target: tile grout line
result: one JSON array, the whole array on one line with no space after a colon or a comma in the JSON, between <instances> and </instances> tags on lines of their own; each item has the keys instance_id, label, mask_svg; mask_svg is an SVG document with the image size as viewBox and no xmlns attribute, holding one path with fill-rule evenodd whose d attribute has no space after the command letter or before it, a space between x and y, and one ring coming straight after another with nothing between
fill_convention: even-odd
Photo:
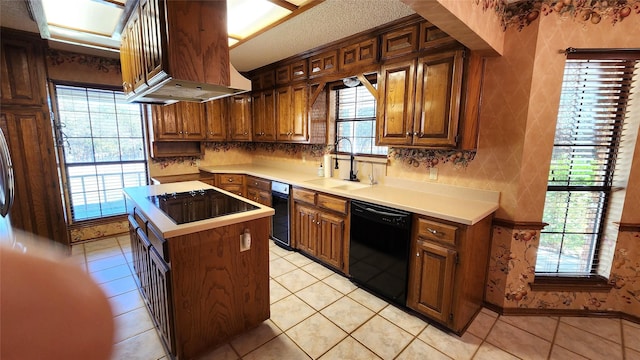
<instances>
[{"instance_id":1,"label":"tile grout line","mask_svg":"<svg viewBox=\"0 0 640 360\"><path fill-rule=\"evenodd\" d=\"M549 352L547 356L547 359L550 359L553 352L553 349L556 344L555 344L557 336L559 330L560 322L560 317L558 317L556 321L556 325L554 331L554 333L551 340L551 346L549 350ZM567 351L569 351L568 348Z\"/></svg>"}]
</instances>

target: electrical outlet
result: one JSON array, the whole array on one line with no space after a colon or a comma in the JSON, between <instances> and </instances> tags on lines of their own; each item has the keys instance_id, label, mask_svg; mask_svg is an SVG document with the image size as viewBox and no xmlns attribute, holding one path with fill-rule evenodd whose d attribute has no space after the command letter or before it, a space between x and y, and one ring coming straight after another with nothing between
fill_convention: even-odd
<instances>
[{"instance_id":1,"label":"electrical outlet","mask_svg":"<svg viewBox=\"0 0 640 360\"><path fill-rule=\"evenodd\" d=\"M240 235L240 251L242 252L250 249L251 247L251 236L250 231L249 229L245 229L243 234Z\"/></svg>"},{"instance_id":2,"label":"electrical outlet","mask_svg":"<svg viewBox=\"0 0 640 360\"><path fill-rule=\"evenodd\" d=\"M433 167L431 167L429 171L429 179L432 180L437 180L438 176L438 172L437 168Z\"/></svg>"}]
</instances>

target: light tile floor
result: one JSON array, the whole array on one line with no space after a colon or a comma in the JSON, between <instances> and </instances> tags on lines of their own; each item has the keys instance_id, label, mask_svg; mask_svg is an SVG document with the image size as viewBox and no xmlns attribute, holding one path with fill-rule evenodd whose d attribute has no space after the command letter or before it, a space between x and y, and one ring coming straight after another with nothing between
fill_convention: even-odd
<instances>
[{"instance_id":1,"label":"light tile floor","mask_svg":"<svg viewBox=\"0 0 640 360\"><path fill-rule=\"evenodd\" d=\"M486 308L481 311L462 337L449 334L360 289L344 277L331 271L298 253L285 250L272 244L270 248L271 302L271 318L255 329L239 336L202 357L204 359L271 359L286 360L311 359L483 359L640 359L640 325L624 320L605 318L529 316L499 316ZM112 304L116 329L113 359L144 360L168 359L134 282L131 261L131 247L128 235L124 235L72 246L72 260L91 274L104 290Z\"/></svg>"}]
</instances>

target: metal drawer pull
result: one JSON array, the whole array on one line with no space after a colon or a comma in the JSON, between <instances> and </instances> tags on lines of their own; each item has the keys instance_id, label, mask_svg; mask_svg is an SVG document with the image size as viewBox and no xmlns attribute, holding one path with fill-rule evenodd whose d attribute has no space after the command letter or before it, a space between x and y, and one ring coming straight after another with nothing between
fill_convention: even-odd
<instances>
[{"instance_id":1,"label":"metal drawer pull","mask_svg":"<svg viewBox=\"0 0 640 360\"><path fill-rule=\"evenodd\" d=\"M430 228L426 228L428 229L426 230L434 235L435 235L442 234L436 230Z\"/></svg>"}]
</instances>

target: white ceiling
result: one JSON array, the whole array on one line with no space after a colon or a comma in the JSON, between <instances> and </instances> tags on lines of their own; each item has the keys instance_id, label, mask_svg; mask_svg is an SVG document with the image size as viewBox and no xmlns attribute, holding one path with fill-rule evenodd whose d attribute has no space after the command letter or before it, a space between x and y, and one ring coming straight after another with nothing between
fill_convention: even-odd
<instances>
[{"instance_id":1,"label":"white ceiling","mask_svg":"<svg viewBox=\"0 0 640 360\"><path fill-rule=\"evenodd\" d=\"M299 15L237 46L230 50L230 58L233 65L240 71L248 71L343 38L415 13L400 0L326 0ZM25 0L0 0L0 26L31 32L39 33L38 27L29 14ZM112 57L118 57L117 53L110 52L49 41L49 47L82 53Z\"/></svg>"}]
</instances>

